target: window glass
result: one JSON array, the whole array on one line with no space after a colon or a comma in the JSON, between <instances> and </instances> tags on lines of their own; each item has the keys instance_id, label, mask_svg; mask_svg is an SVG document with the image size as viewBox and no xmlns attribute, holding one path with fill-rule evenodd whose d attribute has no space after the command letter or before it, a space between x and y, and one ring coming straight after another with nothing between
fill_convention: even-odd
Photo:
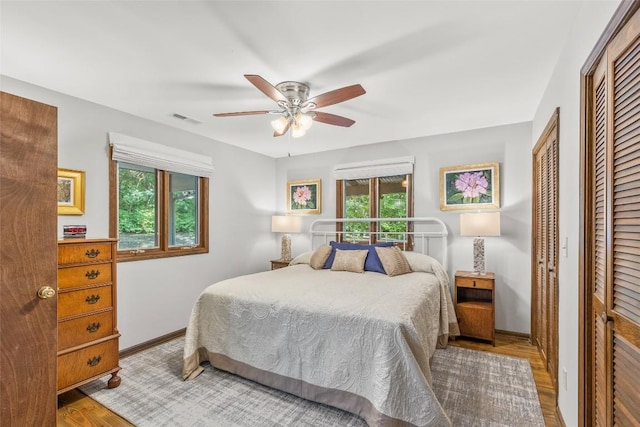
<instances>
[{"instance_id":1,"label":"window glass","mask_svg":"<svg viewBox=\"0 0 640 427\"><path fill-rule=\"evenodd\" d=\"M338 180L337 205L341 207L338 211L338 217L353 219L382 218L405 218L413 216L412 179L412 174L400 175L348 180ZM351 241L366 241L373 242L381 240L391 240L400 244L405 249L412 248L411 230L411 224L407 222L364 222L339 224L339 231L344 231L344 240ZM376 233L371 234L375 229Z\"/></svg>"},{"instance_id":2,"label":"window glass","mask_svg":"<svg viewBox=\"0 0 640 427\"><path fill-rule=\"evenodd\" d=\"M126 163L118 162L118 249L145 249L158 247L158 212L157 179L155 169Z\"/></svg>"},{"instance_id":3,"label":"window glass","mask_svg":"<svg viewBox=\"0 0 640 427\"><path fill-rule=\"evenodd\" d=\"M197 198L198 190L198 178L194 176L170 172L169 175L170 188L169 195L169 246L178 246L197 245L199 232L198 225L198 202Z\"/></svg>"},{"instance_id":4,"label":"window glass","mask_svg":"<svg viewBox=\"0 0 640 427\"><path fill-rule=\"evenodd\" d=\"M378 178L378 192L379 196L378 213L379 218L407 218L407 175L397 175L399 176L382 177ZM402 240L406 239L404 234L407 230L407 222L379 222L379 232L385 232L378 237L381 239Z\"/></svg>"},{"instance_id":5,"label":"window glass","mask_svg":"<svg viewBox=\"0 0 640 427\"><path fill-rule=\"evenodd\" d=\"M370 218L370 179L359 179L357 180L344 180L344 218ZM355 223L345 223L345 240L369 240L369 222L357 222Z\"/></svg>"},{"instance_id":6,"label":"window glass","mask_svg":"<svg viewBox=\"0 0 640 427\"><path fill-rule=\"evenodd\" d=\"M111 160L110 170L110 236L118 238L118 262L208 253L208 208L209 178L168 171Z\"/></svg>"}]
</instances>

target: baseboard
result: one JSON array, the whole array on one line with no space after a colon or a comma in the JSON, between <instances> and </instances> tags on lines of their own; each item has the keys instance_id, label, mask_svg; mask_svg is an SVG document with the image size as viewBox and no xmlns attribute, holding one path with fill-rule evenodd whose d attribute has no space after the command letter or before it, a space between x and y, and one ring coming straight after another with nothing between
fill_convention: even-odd
<instances>
[{"instance_id":1,"label":"baseboard","mask_svg":"<svg viewBox=\"0 0 640 427\"><path fill-rule=\"evenodd\" d=\"M557 406L556 405L555 412L555 418L556 426L559 427L566 427L566 424L563 418L559 407Z\"/></svg>"},{"instance_id":2,"label":"baseboard","mask_svg":"<svg viewBox=\"0 0 640 427\"><path fill-rule=\"evenodd\" d=\"M185 335L186 331L186 328L182 328L182 329L139 344L128 348L121 351L119 353L120 358L124 358L148 349L172 340Z\"/></svg>"},{"instance_id":3,"label":"baseboard","mask_svg":"<svg viewBox=\"0 0 640 427\"><path fill-rule=\"evenodd\" d=\"M500 330L496 329L495 332L500 334L514 336L523 338L530 339L530 334L523 333L519 332L512 331Z\"/></svg>"}]
</instances>

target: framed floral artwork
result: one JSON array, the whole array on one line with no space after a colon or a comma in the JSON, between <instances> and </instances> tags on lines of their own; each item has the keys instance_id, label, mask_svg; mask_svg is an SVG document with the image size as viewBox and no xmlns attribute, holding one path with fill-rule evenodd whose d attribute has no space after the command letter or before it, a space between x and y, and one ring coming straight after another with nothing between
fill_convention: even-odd
<instances>
[{"instance_id":1,"label":"framed floral artwork","mask_svg":"<svg viewBox=\"0 0 640 427\"><path fill-rule=\"evenodd\" d=\"M499 178L499 163L490 163L474 164L440 168L440 207L441 211L455 210L499 209L500 205Z\"/></svg>"},{"instance_id":2,"label":"framed floral artwork","mask_svg":"<svg viewBox=\"0 0 640 427\"><path fill-rule=\"evenodd\" d=\"M77 170L63 169L59 168L57 174L57 188L58 210L58 215L83 215L85 208L85 172Z\"/></svg>"},{"instance_id":3,"label":"framed floral artwork","mask_svg":"<svg viewBox=\"0 0 640 427\"><path fill-rule=\"evenodd\" d=\"M321 179L313 179L311 180L307 180L287 181L287 212L297 214L321 214Z\"/></svg>"}]
</instances>

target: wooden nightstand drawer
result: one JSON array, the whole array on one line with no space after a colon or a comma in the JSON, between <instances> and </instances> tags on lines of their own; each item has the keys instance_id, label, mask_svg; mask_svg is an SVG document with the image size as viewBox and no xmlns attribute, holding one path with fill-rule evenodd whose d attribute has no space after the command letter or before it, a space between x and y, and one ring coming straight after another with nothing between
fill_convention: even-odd
<instances>
[{"instance_id":1,"label":"wooden nightstand drawer","mask_svg":"<svg viewBox=\"0 0 640 427\"><path fill-rule=\"evenodd\" d=\"M486 279L479 276L477 278L465 277L456 277L456 285L459 287L475 288L486 289L493 289L493 285L494 281L493 279Z\"/></svg>"}]
</instances>

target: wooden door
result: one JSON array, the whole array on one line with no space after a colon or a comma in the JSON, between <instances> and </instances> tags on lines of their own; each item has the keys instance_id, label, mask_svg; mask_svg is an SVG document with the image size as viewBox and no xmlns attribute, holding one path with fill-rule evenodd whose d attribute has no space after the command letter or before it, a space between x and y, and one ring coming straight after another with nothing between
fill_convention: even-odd
<instances>
[{"instance_id":1,"label":"wooden door","mask_svg":"<svg viewBox=\"0 0 640 427\"><path fill-rule=\"evenodd\" d=\"M558 126L559 112L557 108L533 150L534 164L534 212L533 241L534 267L532 283L532 333L533 341L538 348L557 392L558 364L558 284L557 280L558 244L558 159L559 152L558 137Z\"/></svg>"},{"instance_id":2,"label":"wooden door","mask_svg":"<svg viewBox=\"0 0 640 427\"><path fill-rule=\"evenodd\" d=\"M0 174L0 192L2 207L0 218L0 321L2 326L0 367L2 378L0 382L1 409L0 419L3 426L37 426L56 425L56 401L57 299L55 295L46 299L38 298L38 291L45 285L57 290L57 108L1 92Z\"/></svg>"},{"instance_id":3,"label":"wooden door","mask_svg":"<svg viewBox=\"0 0 640 427\"><path fill-rule=\"evenodd\" d=\"M583 170L586 198L584 217L585 225L584 229L587 252L584 256L584 284L589 300L585 301L587 322L584 344L587 352L584 383L586 391L585 425L604 426L640 426L640 299L640 13L635 13L607 45L588 78L585 150L586 155Z\"/></svg>"}]
</instances>

